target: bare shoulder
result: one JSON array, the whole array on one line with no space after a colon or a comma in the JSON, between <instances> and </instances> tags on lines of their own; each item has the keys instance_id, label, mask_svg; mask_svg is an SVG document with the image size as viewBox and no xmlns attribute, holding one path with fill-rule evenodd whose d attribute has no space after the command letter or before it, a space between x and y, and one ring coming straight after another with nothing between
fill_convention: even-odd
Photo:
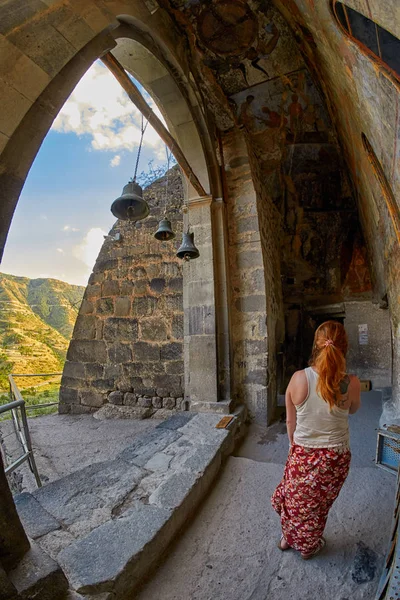
<instances>
[{"instance_id":1,"label":"bare shoulder","mask_svg":"<svg viewBox=\"0 0 400 600\"><path fill-rule=\"evenodd\" d=\"M356 375L350 374L348 375L350 383L350 387L356 392L356 391L360 391L361 387L360 381L358 377Z\"/></svg>"},{"instance_id":2,"label":"bare shoulder","mask_svg":"<svg viewBox=\"0 0 400 600\"><path fill-rule=\"evenodd\" d=\"M300 370L295 372L292 377L288 386L287 392L289 393L291 401L296 405L301 403L307 398L308 394L308 383L306 374L304 370Z\"/></svg>"}]
</instances>

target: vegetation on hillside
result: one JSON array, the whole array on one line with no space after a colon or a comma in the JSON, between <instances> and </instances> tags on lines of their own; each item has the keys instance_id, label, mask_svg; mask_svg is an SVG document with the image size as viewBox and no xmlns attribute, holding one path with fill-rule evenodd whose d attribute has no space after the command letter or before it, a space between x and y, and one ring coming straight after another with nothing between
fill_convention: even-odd
<instances>
[{"instance_id":1,"label":"vegetation on hillside","mask_svg":"<svg viewBox=\"0 0 400 600\"><path fill-rule=\"evenodd\" d=\"M0 390L8 390L8 373L46 373L62 371L69 342L85 288L52 279L31 279L4 274L0 274L0 346L2 350L0 354ZM28 379L18 379L18 387L34 387L44 380Z\"/></svg>"}]
</instances>

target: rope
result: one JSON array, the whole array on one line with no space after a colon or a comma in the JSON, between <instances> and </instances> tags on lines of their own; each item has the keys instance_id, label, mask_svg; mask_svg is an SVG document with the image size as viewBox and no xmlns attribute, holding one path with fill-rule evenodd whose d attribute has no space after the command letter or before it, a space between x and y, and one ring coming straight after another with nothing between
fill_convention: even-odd
<instances>
[{"instance_id":1,"label":"rope","mask_svg":"<svg viewBox=\"0 0 400 600\"><path fill-rule=\"evenodd\" d=\"M146 124L144 126L144 121L143 112L141 115L141 136L139 145L138 150L137 158L135 168L133 181L136 181L138 166L141 152L144 135L145 131L149 122L150 121L146 120Z\"/></svg>"}]
</instances>

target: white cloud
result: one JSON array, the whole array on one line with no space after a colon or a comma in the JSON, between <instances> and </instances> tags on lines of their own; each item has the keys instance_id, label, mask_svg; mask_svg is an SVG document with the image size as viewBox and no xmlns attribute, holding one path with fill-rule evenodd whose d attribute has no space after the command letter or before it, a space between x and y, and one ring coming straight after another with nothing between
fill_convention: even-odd
<instances>
[{"instance_id":1,"label":"white cloud","mask_svg":"<svg viewBox=\"0 0 400 600\"><path fill-rule=\"evenodd\" d=\"M115 167L119 165L121 160L121 156L117 154L111 159L110 164L111 167Z\"/></svg>"},{"instance_id":2,"label":"white cloud","mask_svg":"<svg viewBox=\"0 0 400 600\"><path fill-rule=\"evenodd\" d=\"M48 219L47 215L43 214L40 215L40 220L47 221Z\"/></svg>"},{"instance_id":3,"label":"white cloud","mask_svg":"<svg viewBox=\"0 0 400 600\"><path fill-rule=\"evenodd\" d=\"M61 254L64 254L64 250L61 248L57 248L57 252Z\"/></svg>"},{"instance_id":4,"label":"white cloud","mask_svg":"<svg viewBox=\"0 0 400 600\"><path fill-rule=\"evenodd\" d=\"M100 151L111 151L116 152L124 150L132 151L138 146L140 138L141 114L109 71L100 63L95 63L82 78L54 121L52 129L62 133L74 132L79 136L86 134L90 136L92 149ZM153 128L149 125L146 130L143 145L153 149L158 159L164 154L164 145ZM145 94L146 99L158 116L163 120L159 111L149 95Z\"/></svg>"},{"instance_id":5,"label":"white cloud","mask_svg":"<svg viewBox=\"0 0 400 600\"><path fill-rule=\"evenodd\" d=\"M70 225L66 225L61 229L66 232L72 231L70 232L76 232L81 231L78 228L72 227Z\"/></svg>"},{"instance_id":6,"label":"white cloud","mask_svg":"<svg viewBox=\"0 0 400 600\"><path fill-rule=\"evenodd\" d=\"M72 252L75 257L85 263L88 268L92 270L101 248L104 241L104 236L108 234L100 228L92 228L87 233L80 244L73 247Z\"/></svg>"}]
</instances>

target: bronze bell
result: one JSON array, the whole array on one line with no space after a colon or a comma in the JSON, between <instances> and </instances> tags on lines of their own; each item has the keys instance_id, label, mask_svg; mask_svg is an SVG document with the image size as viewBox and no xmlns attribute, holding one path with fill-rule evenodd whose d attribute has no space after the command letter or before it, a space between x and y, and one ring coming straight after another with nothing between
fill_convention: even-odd
<instances>
[{"instance_id":1,"label":"bronze bell","mask_svg":"<svg viewBox=\"0 0 400 600\"><path fill-rule=\"evenodd\" d=\"M143 198L143 192L141 186L134 181L132 181L125 185L122 192L122 195L115 200L112 204L111 209L112 214L119 219L123 220L127 220L135 222L143 219L149 215L149 207L147 203Z\"/></svg>"},{"instance_id":2,"label":"bronze bell","mask_svg":"<svg viewBox=\"0 0 400 600\"><path fill-rule=\"evenodd\" d=\"M180 247L177 252L176 256L184 260L196 259L200 255L198 250L194 244L194 233L183 233L182 243Z\"/></svg>"},{"instance_id":3,"label":"bronze bell","mask_svg":"<svg viewBox=\"0 0 400 600\"><path fill-rule=\"evenodd\" d=\"M158 240L163 241L167 241L172 239L175 238L175 234L172 230L171 223L168 219L165 218L160 221L158 229L154 235L154 237Z\"/></svg>"}]
</instances>

